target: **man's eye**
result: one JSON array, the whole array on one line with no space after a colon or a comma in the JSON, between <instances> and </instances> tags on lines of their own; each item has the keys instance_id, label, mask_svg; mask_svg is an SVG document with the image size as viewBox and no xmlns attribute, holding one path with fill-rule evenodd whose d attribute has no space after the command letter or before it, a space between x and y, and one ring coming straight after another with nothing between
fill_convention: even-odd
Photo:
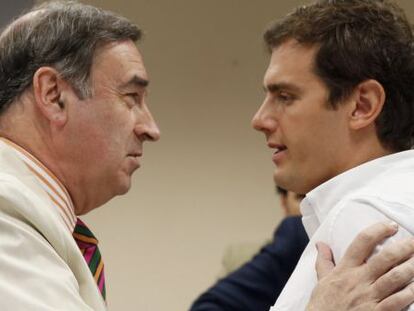
<instances>
[{"instance_id":1,"label":"man's eye","mask_svg":"<svg viewBox=\"0 0 414 311\"><path fill-rule=\"evenodd\" d=\"M277 98L279 102L286 103L288 103L294 100L294 97L293 96L289 94L284 92L281 92L277 94Z\"/></svg>"},{"instance_id":2,"label":"man's eye","mask_svg":"<svg viewBox=\"0 0 414 311\"><path fill-rule=\"evenodd\" d=\"M139 104L140 98L140 97L138 93L128 93L124 95L126 96L125 97L127 102L131 107Z\"/></svg>"},{"instance_id":3,"label":"man's eye","mask_svg":"<svg viewBox=\"0 0 414 311\"><path fill-rule=\"evenodd\" d=\"M137 102L139 102L139 99L140 97L138 93L131 93L127 94L127 95Z\"/></svg>"}]
</instances>

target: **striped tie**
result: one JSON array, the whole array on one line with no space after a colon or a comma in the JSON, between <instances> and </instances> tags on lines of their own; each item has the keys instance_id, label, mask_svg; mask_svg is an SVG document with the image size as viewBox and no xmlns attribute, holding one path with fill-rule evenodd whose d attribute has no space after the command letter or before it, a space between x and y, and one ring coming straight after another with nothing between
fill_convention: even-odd
<instances>
[{"instance_id":1,"label":"striped tie","mask_svg":"<svg viewBox=\"0 0 414 311\"><path fill-rule=\"evenodd\" d=\"M84 223L77 217L77 222L74 231L73 235L75 240L83 255L85 260L88 265L102 295L105 300L106 298L105 281L104 270L104 266L102 258L99 249L97 245L98 241L92 233Z\"/></svg>"}]
</instances>

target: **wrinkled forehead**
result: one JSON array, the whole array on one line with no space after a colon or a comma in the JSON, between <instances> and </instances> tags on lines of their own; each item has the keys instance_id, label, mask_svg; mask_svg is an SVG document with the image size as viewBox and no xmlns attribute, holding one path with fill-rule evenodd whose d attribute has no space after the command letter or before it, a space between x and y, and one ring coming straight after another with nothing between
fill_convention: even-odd
<instances>
[{"instance_id":1,"label":"wrinkled forehead","mask_svg":"<svg viewBox=\"0 0 414 311\"><path fill-rule=\"evenodd\" d=\"M104 82L104 84L112 83L120 87L135 86L142 88L147 87L149 80L142 56L136 44L131 40L123 40L103 44L103 45L96 49L92 63L91 72L91 78L93 83L99 83Z\"/></svg>"}]
</instances>

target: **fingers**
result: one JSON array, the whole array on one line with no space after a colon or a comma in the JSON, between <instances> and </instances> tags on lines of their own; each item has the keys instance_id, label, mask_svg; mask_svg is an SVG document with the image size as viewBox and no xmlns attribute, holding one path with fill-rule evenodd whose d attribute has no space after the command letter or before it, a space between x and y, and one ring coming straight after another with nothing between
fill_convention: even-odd
<instances>
[{"instance_id":1,"label":"fingers","mask_svg":"<svg viewBox=\"0 0 414 311\"><path fill-rule=\"evenodd\" d=\"M373 283L374 289L374 296L380 300L392 295L397 291L406 286L414 277L414 258L410 258L410 259L399 265L395 267L379 278Z\"/></svg>"},{"instance_id":2,"label":"fingers","mask_svg":"<svg viewBox=\"0 0 414 311\"><path fill-rule=\"evenodd\" d=\"M414 302L414 283L411 283L402 290L392 295L380 302L377 306L376 311L398 311L402 310L409 305Z\"/></svg>"},{"instance_id":3,"label":"fingers","mask_svg":"<svg viewBox=\"0 0 414 311\"><path fill-rule=\"evenodd\" d=\"M398 227L395 223L391 222L383 222L372 225L360 232L350 245L347 250L338 266L340 265L343 267L352 267L361 265L372 253L376 245L382 242L386 238L391 236L398 231Z\"/></svg>"},{"instance_id":4,"label":"fingers","mask_svg":"<svg viewBox=\"0 0 414 311\"><path fill-rule=\"evenodd\" d=\"M318 280L319 280L329 273L335 266L332 253L331 250L328 245L325 244L319 241L316 245L318 252L316 263L316 265L315 263Z\"/></svg>"},{"instance_id":5,"label":"fingers","mask_svg":"<svg viewBox=\"0 0 414 311\"><path fill-rule=\"evenodd\" d=\"M390 284L395 280L399 283L401 273L406 274L402 277L414 277L413 273L414 271L414 264L411 260L402 265L393 269L392 268L410 258L414 255L414 240L411 238L408 238L389 243L378 253L373 256L367 263L365 268L367 269L369 279L373 281L379 278L378 281L380 285L383 278ZM407 283L399 284L399 288L400 288ZM383 276L381 276L388 271L389 272Z\"/></svg>"}]
</instances>

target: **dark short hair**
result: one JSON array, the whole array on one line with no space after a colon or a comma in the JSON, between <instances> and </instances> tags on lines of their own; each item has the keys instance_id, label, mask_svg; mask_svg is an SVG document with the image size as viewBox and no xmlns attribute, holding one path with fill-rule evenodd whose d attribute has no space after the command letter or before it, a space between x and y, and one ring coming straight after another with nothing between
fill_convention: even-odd
<instances>
[{"instance_id":1,"label":"dark short hair","mask_svg":"<svg viewBox=\"0 0 414 311\"><path fill-rule=\"evenodd\" d=\"M296 39L300 44L319 47L315 58L314 71L325 83L329 91L329 105L334 109L349 96L358 84L369 79L374 79L382 85L386 94L386 100L382 111L376 121L377 135L384 146L394 151L412 149L414 138L414 48L412 27L405 14L395 3L385 0L322 0L299 8L284 18L272 24L264 34L264 39L270 51L290 39Z\"/></svg>"},{"instance_id":2,"label":"dark short hair","mask_svg":"<svg viewBox=\"0 0 414 311\"><path fill-rule=\"evenodd\" d=\"M0 36L0 114L4 112L16 98L32 85L33 74L42 66L50 66L56 69L63 79L67 80L82 99L91 95L91 89L89 81L90 70L95 52L102 45L112 42L126 40L138 41L141 37L141 30L127 19L113 13L91 6L72 1L67 2L49 2L33 8L29 13L19 18L5 28Z\"/></svg>"}]
</instances>

